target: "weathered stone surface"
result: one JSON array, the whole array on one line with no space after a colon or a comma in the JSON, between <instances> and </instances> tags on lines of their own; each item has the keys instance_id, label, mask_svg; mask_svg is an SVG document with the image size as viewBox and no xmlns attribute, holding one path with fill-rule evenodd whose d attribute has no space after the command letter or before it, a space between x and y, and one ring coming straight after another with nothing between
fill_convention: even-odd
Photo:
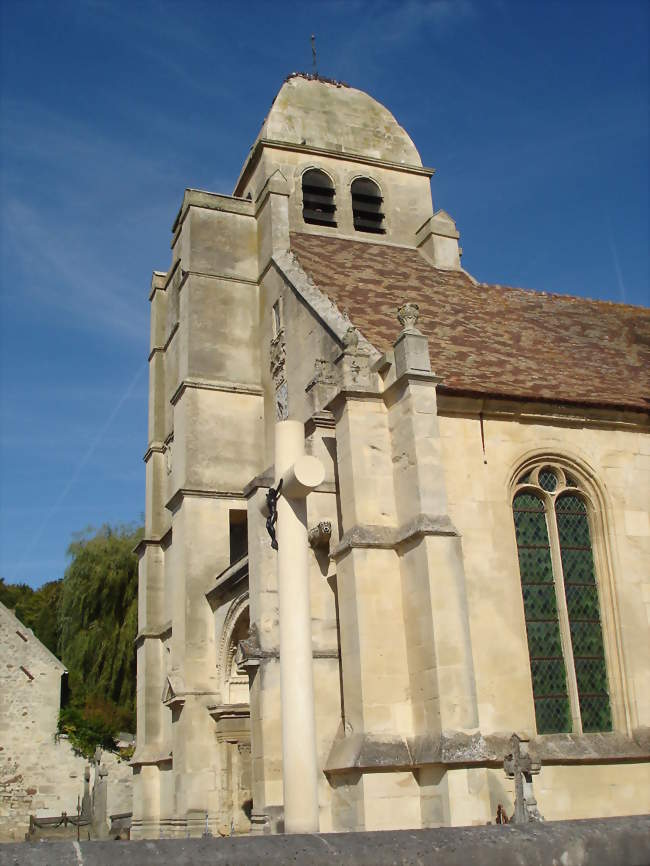
<instances>
[{"instance_id":1,"label":"weathered stone surface","mask_svg":"<svg viewBox=\"0 0 650 866\"><path fill-rule=\"evenodd\" d=\"M243 838L156 840L140 842L45 843L37 845L0 845L0 866L111 866L117 860L131 866L164 866L170 864L201 866L286 866L289 862L315 866L396 866L523 866L646 866L650 860L650 816L583 821L549 822L542 824L383 832L309 835L281 835Z\"/></svg>"},{"instance_id":2,"label":"weathered stone surface","mask_svg":"<svg viewBox=\"0 0 650 866\"><path fill-rule=\"evenodd\" d=\"M63 664L0 602L0 841L22 840L28 828L30 813L40 817L65 813L76 814L77 801L84 793L84 771L88 761L74 752L66 737L56 737L61 690L61 677L65 670ZM102 764L109 770L107 794L108 812L130 811L132 795L132 772L128 763L109 753L103 753Z\"/></svg>"}]
</instances>

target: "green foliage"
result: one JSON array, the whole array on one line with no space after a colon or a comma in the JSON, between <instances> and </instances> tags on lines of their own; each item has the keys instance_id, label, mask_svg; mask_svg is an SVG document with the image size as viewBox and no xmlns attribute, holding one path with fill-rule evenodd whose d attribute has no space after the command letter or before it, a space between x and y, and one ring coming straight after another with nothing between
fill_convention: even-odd
<instances>
[{"instance_id":1,"label":"green foliage","mask_svg":"<svg viewBox=\"0 0 650 866\"><path fill-rule=\"evenodd\" d=\"M67 735L71 744L76 751L89 759L93 757L96 747L100 746L105 750L115 751L115 744L114 733L110 725L99 715L87 715L84 708L73 705L61 709L59 716L58 733Z\"/></svg>"},{"instance_id":2,"label":"green foliage","mask_svg":"<svg viewBox=\"0 0 650 866\"><path fill-rule=\"evenodd\" d=\"M59 634L57 611L63 583L61 580L48 582L36 590L25 584L6 584L3 578L0 578L0 602L10 609L15 610L16 615L26 627L31 628L40 641L52 652L56 654Z\"/></svg>"},{"instance_id":3,"label":"green foliage","mask_svg":"<svg viewBox=\"0 0 650 866\"><path fill-rule=\"evenodd\" d=\"M97 737L101 732L100 719L115 733L120 727L132 731L135 721L135 639L137 628L137 557L131 552L142 536L142 530L131 526L115 527L104 526L98 531L89 530L79 536L67 549L72 560L65 573L59 605L59 656L68 669L73 708L78 708Z\"/></svg>"},{"instance_id":4,"label":"green foliage","mask_svg":"<svg viewBox=\"0 0 650 866\"><path fill-rule=\"evenodd\" d=\"M117 751L116 740L116 733L127 728L133 722L130 708L119 707L113 702L97 696L89 696L82 705L78 699L60 710L58 726L59 734L66 734L71 744L76 751L88 758L92 757L97 746L101 746L104 750ZM128 747L119 751L120 756L127 761L135 749Z\"/></svg>"},{"instance_id":5,"label":"green foliage","mask_svg":"<svg viewBox=\"0 0 650 866\"><path fill-rule=\"evenodd\" d=\"M90 758L98 744L105 749L115 749L115 735L122 730L135 730L135 693L136 687L135 640L137 629L137 558L132 551L141 538L144 530L129 526L111 527L107 525L98 530L89 529L79 535L67 548L71 561L62 580L50 582L35 590L25 584L7 584L0 577L0 599L64 663L68 670L69 696L60 713L59 733L65 733L76 750Z\"/></svg>"}]
</instances>

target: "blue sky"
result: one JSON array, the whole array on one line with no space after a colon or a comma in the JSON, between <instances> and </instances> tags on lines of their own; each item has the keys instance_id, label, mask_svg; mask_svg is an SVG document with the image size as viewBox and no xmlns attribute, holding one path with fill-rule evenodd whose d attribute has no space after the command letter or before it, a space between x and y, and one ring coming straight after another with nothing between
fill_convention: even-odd
<instances>
[{"instance_id":1,"label":"blue sky","mask_svg":"<svg viewBox=\"0 0 650 866\"><path fill-rule=\"evenodd\" d=\"M362 88L389 107L416 142L424 163L437 169L433 182L434 203L458 220L466 268L481 280L637 304L648 304L648 5L647 1L439 0L241 3L78 0L2 0L0 224L2 291L0 302L0 577L34 585L63 576L70 537L91 524L139 521L143 512L147 406L148 292L151 271L168 267L170 229L186 186L231 193L243 160L286 74L311 68L310 34L316 33L320 73Z\"/></svg>"}]
</instances>

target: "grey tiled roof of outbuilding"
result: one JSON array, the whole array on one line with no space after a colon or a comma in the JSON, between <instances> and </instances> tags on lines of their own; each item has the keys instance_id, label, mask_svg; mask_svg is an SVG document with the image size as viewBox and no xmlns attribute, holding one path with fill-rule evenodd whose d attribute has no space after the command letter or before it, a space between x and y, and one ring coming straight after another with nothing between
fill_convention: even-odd
<instances>
[{"instance_id":1,"label":"grey tiled roof of outbuilding","mask_svg":"<svg viewBox=\"0 0 650 866\"><path fill-rule=\"evenodd\" d=\"M308 234L291 233L291 250L316 286L327 295L373 345L382 351L390 347L399 330L395 310L408 299L420 306L419 329L429 337L432 369L444 379L439 389L446 392L642 410L650 407L650 310L640 307L489 284L476 284L463 272L436 269L415 249Z\"/></svg>"}]
</instances>

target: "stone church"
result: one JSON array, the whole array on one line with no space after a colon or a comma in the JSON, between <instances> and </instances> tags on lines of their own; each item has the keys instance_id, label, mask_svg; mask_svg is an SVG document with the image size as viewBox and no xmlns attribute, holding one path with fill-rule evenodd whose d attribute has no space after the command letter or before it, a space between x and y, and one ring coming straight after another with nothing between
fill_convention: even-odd
<instances>
[{"instance_id":1,"label":"stone church","mask_svg":"<svg viewBox=\"0 0 650 866\"><path fill-rule=\"evenodd\" d=\"M411 139L387 109L362 91L308 75L292 75L283 84L244 163L232 196L187 189L172 228L172 266L152 277L148 448L146 452L146 535L140 546L137 750L135 756L133 837L296 831L341 831L485 824L513 811L515 783L503 770L514 732L532 759L536 807L547 820L650 812L650 559L649 310L483 283L462 268L457 226L446 212L432 208L431 177Z\"/></svg>"}]
</instances>

